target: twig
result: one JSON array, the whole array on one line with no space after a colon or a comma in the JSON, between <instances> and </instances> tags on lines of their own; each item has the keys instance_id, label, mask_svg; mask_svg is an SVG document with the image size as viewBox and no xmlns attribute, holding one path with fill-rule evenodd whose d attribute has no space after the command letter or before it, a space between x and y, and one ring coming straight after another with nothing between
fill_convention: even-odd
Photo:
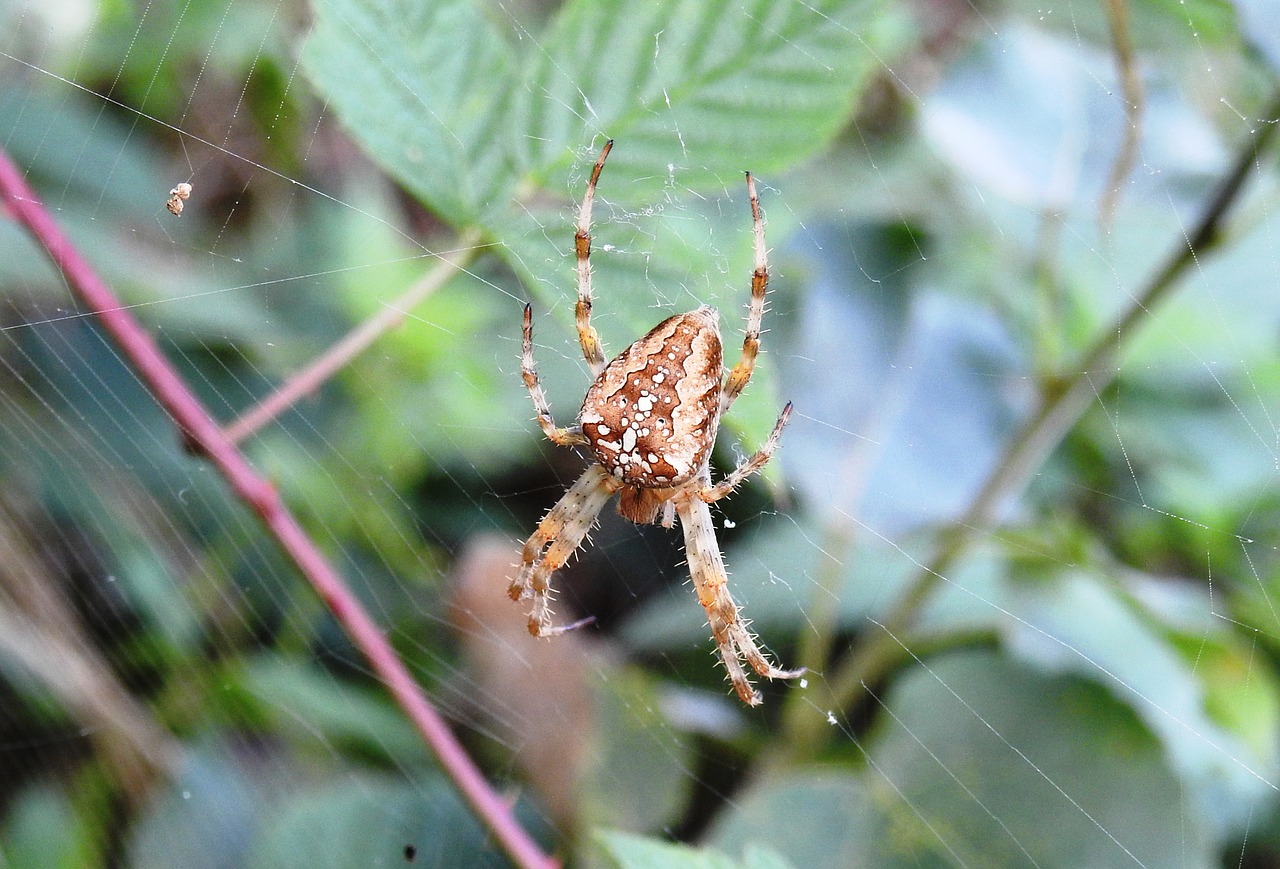
<instances>
[{"instance_id":1,"label":"twig","mask_svg":"<svg viewBox=\"0 0 1280 869\"><path fill-rule=\"evenodd\" d=\"M234 444L238 444L302 398L316 390L339 370L384 334L402 322L412 310L477 257L481 235L480 230L470 230L461 237L455 250L441 256L435 267L399 296L355 328L304 369L286 380L279 389L226 427L224 434Z\"/></svg>"},{"instance_id":2,"label":"twig","mask_svg":"<svg viewBox=\"0 0 1280 869\"><path fill-rule=\"evenodd\" d=\"M394 652L383 633L282 502L274 487L254 471L194 396L148 334L86 262L44 208L6 152L0 148L0 201L43 247L74 293L96 314L104 329L112 336L152 394L179 427L186 442L207 456L222 474L236 495L259 515L269 531L319 595L422 736L460 792L510 858L519 867L557 868L558 862L546 855L514 818L508 802L494 791Z\"/></svg>"},{"instance_id":3,"label":"twig","mask_svg":"<svg viewBox=\"0 0 1280 869\"><path fill-rule=\"evenodd\" d=\"M1099 223L1108 233L1120 198L1123 185L1136 163L1141 137L1145 95L1142 79L1138 70L1130 30L1128 0L1105 0L1104 5L1111 33L1114 59L1124 105L1124 132L1098 206Z\"/></svg>"},{"instance_id":4,"label":"twig","mask_svg":"<svg viewBox=\"0 0 1280 869\"><path fill-rule=\"evenodd\" d=\"M1073 427L1096 397L1118 374L1116 359L1121 344L1171 291L1186 270L1216 246L1225 217L1238 198L1263 149L1274 136L1280 109L1280 93L1267 108L1264 125L1241 149L1234 164L1206 204L1201 218L1111 326L1107 327L1074 366L1070 375L1043 386L1038 408L1010 440L994 469L964 513L944 532L933 558L920 569L879 628L865 633L847 661L826 682L833 709L847 710L902 659L902 649L894 637L906 636L919 613L941 583L943 576L974 538L988 529L996 518L999 508L1020 493L1034 472ZM824 717L811 714L788 718L788 732L780 742L789 758L809 756L830 729Z\"/></svg>"}]
</instances>

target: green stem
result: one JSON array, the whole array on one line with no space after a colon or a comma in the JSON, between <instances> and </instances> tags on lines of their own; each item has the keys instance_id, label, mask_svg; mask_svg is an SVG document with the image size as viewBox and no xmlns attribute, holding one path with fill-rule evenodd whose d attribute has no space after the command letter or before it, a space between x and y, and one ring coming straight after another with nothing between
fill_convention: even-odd
<instances>
[{"instance_id":1,"label":"green stem","mask_svg":"<svg viewBox=\"0 0 1280 869\"><path fill-rule=\"evenodd\" d=\"M243 414L225 429L225 435L234 444L239 444L303 398L314 392L382 336L403 322L415 308L458 273L465 270L480 254L482 234L477 228L465 231L451 252L441 254L435 266L407 290L355 328L302 370L285 381L275 392Z\"/></svg>"}]
</instances>

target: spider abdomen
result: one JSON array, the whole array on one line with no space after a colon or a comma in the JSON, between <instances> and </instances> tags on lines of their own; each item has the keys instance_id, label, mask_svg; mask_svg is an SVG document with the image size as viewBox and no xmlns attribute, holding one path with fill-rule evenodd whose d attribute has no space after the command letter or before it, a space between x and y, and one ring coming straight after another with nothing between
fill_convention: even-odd
<instances>
[{"instance_id":1,"label":"spider abdomen","mask_svg":"<svg viewBox=\"0 0 1280 869\"><path fill-rule=\"evenodd\" d=\"M705 306L697 310L667 318L609 362L587 391L580 417L581 428L599 464L617 479L630 486L649 489L674 487L696 476L706 464L715 439L718 424L722 378L722 348L715 309Z\"/></svg>"}]
</instances>

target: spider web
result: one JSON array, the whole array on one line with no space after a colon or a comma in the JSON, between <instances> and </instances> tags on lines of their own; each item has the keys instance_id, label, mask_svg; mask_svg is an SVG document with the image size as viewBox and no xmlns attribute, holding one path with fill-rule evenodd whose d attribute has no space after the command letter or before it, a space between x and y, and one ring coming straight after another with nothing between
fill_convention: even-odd
<instances>
[{"instance_id":1,"label":"spider web","mask_svg":"<svg viewBox=\"0 0 1280 869\"><path fill-rule=\"evenodd\" d=\"M61 225L301 522L542 847L585 865L694 864L678 841L750 866L1269 865L1277 854L1277 461L1275 75L1280 59L1267 4L1011 5L844 3L622 4L444 3L85 3L0 6L0 142ZM0 339L0 866L504 865L502 856L329 610L205 458L191 454L126 357L14 220L2 221ZM589 380L573 330L572 220L604 137L616 137L594 211L595 321L611 357L669 313L715 304L733 364L749 297L751 219L741 169L757 174L773 272L760 366L721 430L716 479L762 443L786 400L796 408L773 462L715 511L735 599L779 664L811 668L802 685L766 685L763 709L742 708L725 682L674 531L629 525L607 508L589 543L555 579L560 618L595 617L591 628L535 643L505 591L522 542L584 467L585 457L542 441L519 372L521 307L532 302L538 368L559 424L570 424ZM244 415L284 386L300 393L260 419ZM192 184L179 216L165 208L181 182Z\"/></svg>"}]
</instances>

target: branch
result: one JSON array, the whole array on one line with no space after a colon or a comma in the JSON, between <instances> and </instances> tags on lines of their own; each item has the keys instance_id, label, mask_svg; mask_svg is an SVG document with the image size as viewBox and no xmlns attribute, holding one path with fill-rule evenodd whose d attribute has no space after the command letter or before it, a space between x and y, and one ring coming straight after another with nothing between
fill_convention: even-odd
<instances>
[{"instance_id":1,"label":"branch","mask_svg":"<svg viewBox=\"0 0 1280 869\"><path fill-rule=\"evenodd\" d=\"M1174 288L1187 269L1197 263L1219 243L1223 221L1239 197L1262 152L1274 136L1280 111L1279 93L1267 108L1263 127L1241 147L1235 161L1205 205L1200 218L1112 324L1104 330L1071 368L1072 374L1043 385L1037 409L1010 440L993 471L965 511L942 534L935 556L919 570L878 629L864 633L847 661L826 681L831 709L844 710L858 702L903 659L903 649L895 637L907 636L918 614L933 595L948 570L966 550L970 542L993 526L1000 507L1019 495L1035 471L1075 425L1098 394L1118 376L1117 358L1121 344ZM826 721L797 699L787 711L787 736L781 741L787 758L810 756L831 728Z\"/></svg>"},{"instance_id":2,"label":"branch","mask_svg":"<svg viewBox=\"0 0 1280 869\"><path fill-rule=\"evenodd\" d=\"M194 396L152 339L86 262L43 207L8 154L0 148L0 203L42 246L73 292L94 313L183 435L184 441L209 458L241 501L256 511L273 537L313 587L432 750L464 798L487 827L509 858L518 866L545 869L558 866L517 823L506 800L496 794L394 652L383 633L282 502L274 487L253 469Z\"/></svg>"},{"instance_id":3,"label":"branch","mask_svg":"<svg viewBox=\"0 0 1280 869\"><path fill-rule=\"evenodd\" d=\"M463 234L455 250L442 255L434 268L381 310L356 327L304 369L291 377L275 392L243 414L224 430L225 436L234 444L238 444L304 397L317 389L338 371L385 333L401 323L413 309L476 258L481 234L477 229Z\"/></svg>"}]
</instances>

